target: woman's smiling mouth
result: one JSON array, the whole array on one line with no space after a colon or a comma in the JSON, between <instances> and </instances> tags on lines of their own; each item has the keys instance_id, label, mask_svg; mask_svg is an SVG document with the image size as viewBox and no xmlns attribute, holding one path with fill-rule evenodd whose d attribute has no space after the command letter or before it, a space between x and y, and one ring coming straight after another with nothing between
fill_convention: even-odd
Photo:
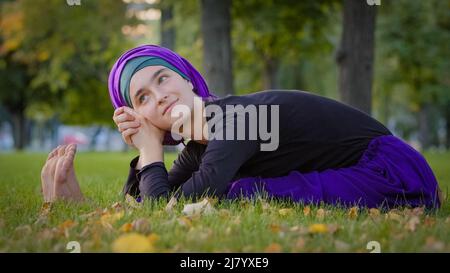
<instances>
[{"instance_id":1,"label":"woman's smiling mouth","mask_svg":"<svg viewBox=\"0 0 450 273\"><path fill-rule=\"evenodd\" d=\"M167 106L163 112L163 115L165 115L167 111L168 113L169 109L170 111L171 109L174 105L179 99L176 99L176 100L172 102L172 103Z\"/></svg>"}]
</instances>

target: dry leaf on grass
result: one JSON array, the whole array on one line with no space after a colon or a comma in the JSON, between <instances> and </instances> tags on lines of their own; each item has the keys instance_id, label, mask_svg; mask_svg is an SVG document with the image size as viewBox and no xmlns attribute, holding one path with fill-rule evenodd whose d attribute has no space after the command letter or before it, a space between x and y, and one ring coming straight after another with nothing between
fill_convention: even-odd
<instances>
[{"instance_id":1,"label":"dry leaf on grass","mask_svg":"<svg viewBox=\"0 0 450 273\"><path fill-rule=\"evenodd\" d=\"M39 215L37 219L33 224L33 225L38 226L42 226L47 223L48 219L48 217L50 214L52 206L52 203L48 202L44 202L42 206L41 207Z\"/></svg>"},{"instance_id":2,"label":"dry leaf on grass","mask_svg":"<svg viewBox=\"0 0 450 273\"><path fill-rule=\"evenodd\" d=\"M148 234L147 238L152 245L154 245L160 238L157 234L153 233L149 235Z\"/></svg>"},{"instance_id":3,"label":"dry leaf on grass","mask_svg":"<svg viewBox=\"0 0 450 273\"><path fill-rule=\"evenodd\" d=\"M104 227L112 229L112 225L117 221L121 219L124 215L124 212L122 211L118 211L120 212L113 213L107 212L102 215L100 219L100 222Z\"/></svg>"},{"instance_id":4,"label":"dry leaf on grass","mask_svg":"<svg viewBox=\"0 0 450 273\"><path fill-rule=\"evenodd\" d=\"M123 224L119 230L123 232L129 232L133 229L133 225L130 223L127 223Z\"/></svg>"},{"instance_id":5,"label":"dry leaf on grass","mask_svg":"<svg viewBox=\"0 0 450 273\"><path fill-rule=\"evenodd\" d=\"M282 251L282 248L280 244L276 243L273 243L271 244L265 248L265 252L270 253L278 253Z\"/></svg>"},{"instance_id":6,"label":"dry leaf on grass","mask_svg":"<svg viewBox=\"0 0 450 273\"><path fill-rule=\"evenodd\" d=\"M202 214L207 215L212 213L216 211L215 210L212 205L210 201L206 198L201 201L201 202L189 204L185 205L183 210L182 213L188 216L198 215Z\"/></svg>"},{"instance_id":7,"label":"dry leaf on grass","mask_svg":"<svg viewBox=\"0 0 450 273\"><path fill-rule=\"evenodd\" d=\"M172 212L177 203L177 199L174 197L172 197L169 201L165 208L165 211L168 212Z\"/></svg>"},{"instance_id":8,"label":"dry leaf on grass","mask_svg":"<svg viewBox=\"0 0 450 273\"><path fill-rule=\"evenodd\" d=\"M358 216L359 212L359 208L357 207L353 207L349 209L348 214L348 218L351 219L356 219Z\"/></svg>"},{"instance_id":9,"label":"dry leaf on grass","mask_svg":"<svg viewBox=\"0 0 450 273\"><path fill-rule=\"evenodd\" d=\"M399 213L398 210L393 210L389 211L386 215L386 219L391 220L398 221L399 223L402 219L402 217Z\"/></svg>"},{"instance_id":10,"label":"dry leaf on grass","mask_svg":"<svg viewBox=\"0 0 450 273\"><path fill-rule=\"evenodd\" d=\"M329 230L327 225L323 224L313 224L309 226L309 233L313 234L317 234L328 233Z\"/></svg>"},{"instance_id":11,"label":"dry leaf on grass","mask_svg":"<svg viewBox=\"0 0 450 273\"><path fill-rule=\"evenodd\" d=\"M306 206L305 208L304 206L303 212L304 216L309 216L311 211L311 210L310 206Z\"/></svg>"},{"instance_id":12,"label":"dry leaf on grass","mask_svg":"<svg viewBox=\"0 0 450 273\"><path fill-rule=\"evenodd\" d=\"M316 212L316 216L317 220L322 220L324 219L326 214L328 214L326 213L328 212L323 209L318 209Z\"/></svg>"},{"instance_id":13,"label":"dry leaf on grass","mask_svg":"<svg viewBox=\"0 0 450 273\"><path fill-rule=\"evenodd\" d=\"M427 215L424 220L424 225L428 227L431 227L435 225L436 221L436 219L435 218L428 215Z\"/></svg>"},{"instance_id":14,"label":"dry leaf on grass","mask_svg":"<svg viewBox=\"0 0 450 273\"><path fill-rule=\"evenodd\" d=\"M406 229L412 232L415 232L416 228L416 227L420 222L420 220L418 216L412 216L408 221L406 224Z\"/></svg>"},{"instance_id":15,"label":"dry leaf on grass","mask_svg":"<svg viewBox=\"0 0 450 273\"><path fill-rule=\"evenodd\" d=\"M154 247L151 241L148 237L137 233L130 233L122 235L113 242L112 248L114 252L123 253L137 253L154 252Z\"/></svg>"},{"instance_id":16,"label":"dry leaf on grass","mask_svg":"<svg viewBox=\"0 0 450 273\"><path fill-rule=\"evenodd\" d=\"M380 211L378 209L374 208L370 208L369 211L369 216L372 218L376 218L380 216Z\"/></svg>"},{"instance_id":17,"label":"dry leaf on grass","mask_svg":"<svg viewBox=\"0 0 450 273\"><path fill-rule=\"evenodd\" d=\"M70 220L66 220L58 226L56 230L59 235L64 235L67 239L69 236L69 231L72 227L76 225L76 223L74 221Z\"/></svg>"},{"instance_id":18,"label":"dry leaf on grass","mask_svg":"<svg viewBox=\"0 0 450 273\"><path fill-rule=\"evenodd\" d=\"M281 226L277 224L271 224L270 223L269 228L271 231L271 232L275 233L279 233L281 230Z\"/></svg>"}]
</instances>

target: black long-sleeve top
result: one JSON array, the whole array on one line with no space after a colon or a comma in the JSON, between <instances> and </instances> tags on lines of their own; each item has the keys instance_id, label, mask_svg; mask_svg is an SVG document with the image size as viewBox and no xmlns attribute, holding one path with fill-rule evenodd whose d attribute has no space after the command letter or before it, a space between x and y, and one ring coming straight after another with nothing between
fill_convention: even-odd
<instances>
[{"instance_id":1,"label":"black long-sleeve top","mask_svg":"<svg viewBox=\"0 0 450 273\"><path fill-rule=\"evenodd\" d=\"M374 137L392 134L389 130L379 122L363 112L334 100L302 91L272 90L240 96L228 96L212 101L205 102L205 106L216 105L223 110L223 115L207 117L208 123L212 119L222 119L223 126L212 131L215 136L222 134L225 138L226 127L233 122L235 130L239 125L245 126L245 140L237 140L237 133L234 134L234 140L213 139L204 145L191 140L177 157L168 173L163 162L155 162L144 167L139 171L134 170L139 157L132 160L128 179L123 191L133 196L150 197L168 196L171 192L177 190L176 196L184 195L195 198L205 194L220 196L225 195L231 182L243 177L281 177L293 170L305 172L345 167L356 164L369 143ZM238 119L238 115L226 115L228 105L256 106L258 115L261 114L260 105L268 105L266 125L271 132L271 122L272 114L270 107L278 104L279 114L277 122L279 134L278 146L274 151L261 150L261 144L271 142L259 136L255 139L249 138L250 125L248 116L242 115L246 119Z\"/></svg>"}]
</instances>

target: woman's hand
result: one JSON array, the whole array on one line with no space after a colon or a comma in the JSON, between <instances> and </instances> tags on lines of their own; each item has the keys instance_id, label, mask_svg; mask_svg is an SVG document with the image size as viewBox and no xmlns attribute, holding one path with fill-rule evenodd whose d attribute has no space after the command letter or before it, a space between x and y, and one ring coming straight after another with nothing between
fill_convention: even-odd
<instances>
[{"instance_id":1,"label":"woman's hand","mask_svg":"<svg viewBox=\"0 0 450 273\"><path fill-rule=\"evenodd\" d=\"M113 120L117 126L119 131L122 135L122 137L125 143L135 148L136 148L133 143L131 139L131 136L137 133L140 126L140 122L132 115L124 111L125 107L122 107L118 108L114 111Z\"/></svg>"},{"instance_id":2,"label":"woman's hand","mask_svg":"<svg viewBox=\"0 0 450 273\"><path fill-rule=\"evenodd\" d=\"M163 151L162 144L165 135L165 131L160 129L155 126L147 119L129 107L120 107L114 111L113 119L122 135L122 137L127 144L139 150L140 154L140 157L137 168L138 168L157 161L163 161Z\"/></svg>"},{"instance_id":3,"label":"woman's hand","mask_svg":"<svg viewBox=\"0 0 450 273\"><path fill-rule=\"evenodd\" d=\"M138 128L129 128L125 129L124 133L130 139L133 146L139 150L140 156L138 165L141 167L159 161L163 161L163 145L162 145L164 138L166 132L153 125L149 120L132 109L128 107L124 107L123 111L130 116L137 122L140 124ZM123 125L123 128L125 128L131 124ZM129 130L128 133L125 131Z\"/></svg>"},{"instance_id":4,"label":"woman's hand","mask_svg":"<svg viewBox=\"0 0 450 273\"><path fill-rule=\"evenodd\" d=\"M148 119L141 115L131 108L127 107L124 107L124 112L129 115L133 117L135 121L140 126L134 127L127 127L135 124L132 122L122 126L126 130L132 129L136 129L135 133L131 134L130 137L132 144L139 150L141 150L154 147L156 145L162 145L163 139L164 141L165 131L160 129L152 124Z\"/></svg>"}]
</instances>

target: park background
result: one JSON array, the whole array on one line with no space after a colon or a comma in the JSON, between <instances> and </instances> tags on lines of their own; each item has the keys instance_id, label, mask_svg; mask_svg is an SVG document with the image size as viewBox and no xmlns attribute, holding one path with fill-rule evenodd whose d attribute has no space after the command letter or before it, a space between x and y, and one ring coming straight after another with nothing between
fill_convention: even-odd
<instances>
[{"instance_id":1,"label":"park background","mask_svg":"<svg viewBox=\"0 0 450 273\"><path fill-rule=\"evenodd\" d=\"M179 0L0 0L0 251L65 251L65 242L74 237L89 251L111 251L113 242L123 233L136 229L136 216L126 214L110 224L113 231L96 230L79 213L80 209L86 213L99 207L108 208L120 198L120 191L127 174L129 160L138 153L124 144L112 120L113 109L108 94L107 84L108 74L116 58L129 48L142 44L159 44L172 49L188 59L205 76L210 88L216 95L245 94L267 89L300 89L339 100L368 113L386 125L390 130L426 155L446 195L449 184L450 142L450 0L310 0ZM157 251L366 251L365 244L372 236L381 242L383 251L450 251L450 220L447 206L436 214L405 210L382 213L379 222L372 217L374 212L299 205L245 201L241 204L221 205L219 215L205 220L183 218L178 210L175 216L160 214L163 204L147 207L137 213L139 217L151 217L151 229L141 233L159 236L159 245L150 240ZM93 203L79 207L62 205L44 224L39 222L41 199L39 191L39 174L47 153L56 145L77 142L80 153L75 163L81 186ZM175 147L165 147L169 152L165 162L169 167L175 156ZM255 229L257 223L265 224Z\"/></svg>"}]
</instances>

